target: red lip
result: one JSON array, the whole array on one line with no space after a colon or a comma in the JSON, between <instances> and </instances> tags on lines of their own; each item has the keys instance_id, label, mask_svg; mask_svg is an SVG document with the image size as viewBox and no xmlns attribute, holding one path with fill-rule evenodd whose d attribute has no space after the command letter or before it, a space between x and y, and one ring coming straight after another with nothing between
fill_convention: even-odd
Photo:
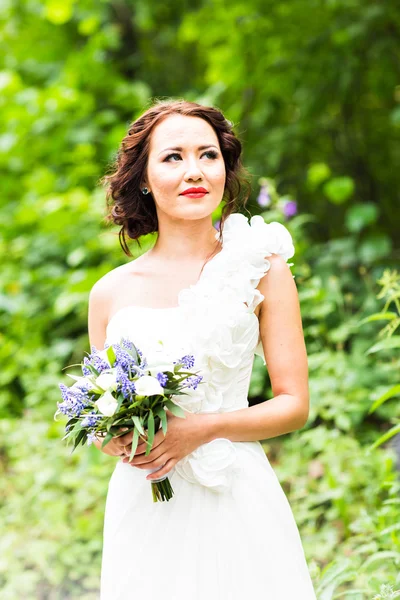
<instances>
[{"instance_id":1,"label":"red lip","mask_svg":"<svg viewBox=\"0 0 400 600\"><path fill-rule=\"evenodd\" d=\"M193 188L188 188L188 189L181 193L181 195L191 194L202 193L208 193L208 191L204 188L203 187L195 188L191 187Z\"/></svg>"}]
</instances>

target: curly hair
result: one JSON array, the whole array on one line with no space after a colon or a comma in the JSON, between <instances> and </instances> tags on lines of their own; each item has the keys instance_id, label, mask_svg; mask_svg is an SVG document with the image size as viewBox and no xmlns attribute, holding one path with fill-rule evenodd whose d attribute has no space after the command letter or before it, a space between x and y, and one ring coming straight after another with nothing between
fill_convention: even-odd
<instances>
[{"instance_id":1,"label":"curly hair","mask_svg":"<svg viewBox=\"0 0 400 600\"><path fill-rule=\"evenodd\" d=\"M182 100L158 100L129 126L128 132L121 142L111 174L104 176L100 181L106 188L107 213L105 219L107 223L111 222L120 226L119 237L120 244L126 255L132 256L127 244L126 236L137 241L140 247L139 238L143 235L159 231L155 202L151 194L144 196L141 191L147 167L151 133L157 124L170 115L177 114L202 118L212 126L218 138L225 165L226 175L224 194L222 199L224 203L220 221L220 239L221 241L224 221L233 212L237 212L240 207L244 207L249 197L251 190L249 174L242 164L241 159L242 145L232 129L233 124L225 118L220 110L193 102Z\"/></svg>"}]
</instances>

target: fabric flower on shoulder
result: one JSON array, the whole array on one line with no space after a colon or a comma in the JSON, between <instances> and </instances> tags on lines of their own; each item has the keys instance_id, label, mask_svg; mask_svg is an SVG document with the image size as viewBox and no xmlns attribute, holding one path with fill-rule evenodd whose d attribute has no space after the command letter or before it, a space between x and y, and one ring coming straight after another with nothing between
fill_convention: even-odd
<instances>
[{"instance_id":1,"label":"fabric flower on shoulder","mask_svg":"<svg viewBox=\"0 0 400 600\"><path fill-rule=\"evenodd\" d=\"M260 215L255 215L250 220L250 224L255 241L259 247L265 249L265 251L271 254L280 254L286 261L295 254L295 250L291 234L285 226L280 223L275 221L268 223L267 224Z\"/></svg>"}]
</instances>

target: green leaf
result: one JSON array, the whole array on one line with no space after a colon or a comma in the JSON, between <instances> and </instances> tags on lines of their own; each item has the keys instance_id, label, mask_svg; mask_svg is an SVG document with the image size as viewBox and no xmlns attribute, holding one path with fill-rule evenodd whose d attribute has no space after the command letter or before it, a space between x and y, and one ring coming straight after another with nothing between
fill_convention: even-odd
<instances>
[{"instance_id":1,"label":"green leaf","mask_svg":"<svg viewBox=\"0 0 400 600\"><path fill-rule=\"evenodd\" d=\"M93 375L97 378L99 376L99 372L90 364L86 364L85 366L87 367L92 374Z\"/></svg>"},{"instance_id":2,"label":"green leaf","mask_svg":"<svg viewBox=\"0 0 400 600\"><path fill-rule=\"evenodd\" d=\"M400 384L399 384L397 385L396 385L391 388L377 399L374 402L371 406L368 412L370 414L373 412L385 402L389 399L393 398L395 396L400 395Z\"/></svg>"},{"instance_id":3,"label":"green leaf","mask_svg":"<svg viewBox=\"0 0 400 600\"><path fill-rule=\"evenodd\" d=\"M350 207L346 212L345 219L347 228L352 232L359 232L365 227L376 222L379 213L378 206L371 202L367 203L358 203Z\"/></svg>"},{"instance_id":4,"label":"green leaf","mask_svg":"<svg viewBox=\"0 0 400 600\"><path fill-rule=\"evenodd\" d=\"M112 345L107 348L106 353L108 359L111 366L112 368L115 362L116 356L116 355Z\"/></svg>"},{"instance_id":5,"label":"green leaf","mask_svg":"<svg viewBox=\"0 0 400 600\"><path fill-rule=\"evenodd\" d=\"M140 420L137 416L132 416L132 421L134 422L135 426L140 434L144 435L144 430L142 424Z\"/></svg>"},{"instance_id":6,"label":"green leaf","mask_svg":"<svg viewBox=\"0 0 400 600\"><path fill-rule=\"evenodd\" d=\"M118 402L116 412L115 414L117 414L120 410L124 400L124 398L122 394L119 394L117 398Z\"/></svg>"},{"instance_id":7,"label":"green leaf","mask_svg":"<svg viewBox=\"0 0 400 600\"><path fill-rule=\"evenodd\" d=\"M371 563L388 559L392 559L397 562L400 560L400 553L395 551L378 551L364 560L361 566L362 571L368 572L368 568L371 564Z\"/></svg>"},{"instance_id":8,"label":"green leaf","mask_svg":"<svg viewBox=\"0 0 400 600\"><path fill-rule=\"evenodd\" d=\"M380 313L375 313L365 318L364 318L357 323L357 325L362 325L366 323L375 321L384 320L393 320L397 318L396 314L392 312L384 312Z\"/></svg>"},{"instance_id":9,"label":"green leaf","mask_svg":"<svg viewBox=\"0 0 400 600\"><path fill-rule=\"evenodd\" d=\"M176 395L187 395L187 393L180 390L178 390L171 388L164 388L164 391L167 396L167 394Z\"/></svg>"},{"instance_id":10,"label":"green leaf","mask_svg":"<svg viewBox=\"0 0 400 600\"><path fill-rule=\"evenodd\" d=\"M133 460L132 459L134 456L138 445L139 433L138 429L136 427L133 431L132 444L132 446L129 460Z\"/></svg>"},{"instance_id":11,"label":"green leaf","mask_svg":"<svg viewBox=\"0 0 400 600\"><path fill-rule=\"evenodd\" d=\"M321 183L327 179L331 176L331 171L328 165L324 163L315 163L309 166L307 173L307 184L309 185L310 189L315 190L318 186Z\"/></svg>"},{"instance_id":12,"label":"green leaf","mask_svg":"<svg viewBox=\"0 0 400 600\"><path fill-rule=\"evenodd\" d=\"M152 445L154 440L155 429L154 416L152 410L149 411L149 412L147 424L148 430L148 434L146 452L145 454L147 457L151 450Z\"/></svg>"},{"instance_id":13,"label":"green leaf","mask_svg":"<svg viewBox=\"0 0 400 600\"><path fill-rule=\"evenodd\" d=\"M381 341L369 348L366 352L367 355L383 350L388 350L398 348L400 348L400 336L392 336Z\"/></svg>"},{"instance_id":14,"label":"green leaf","mask_svg":"<svg viewBox=\"0 0 400 600\"><path fill-rule=\"evenodd\" d=\"M81 421L79 420L77 420L74 426L68 431L67 432L63 438L62 437L63 440L67 438L74 437L81 429Z\"/></svg>"},{"instance_id":15,"label":"green leaf","mask_svg":"<svg viewBox=\"0 0 400 600\"><path fill-rule=\"evenodd\" d=\"M176 416L185 418L185 413L183 409L177 405L171 400L166 400L165 404L170 411L171 412Z\"/></svg>"},{"instance_id":16,"label":"green leaf","mask_svg":"<svg viewBox=\"0 0 400 600\"><path fill-rule=\"evenodd\" d=\"M105 445L110 442L113 437L114 437L112 433L108 432L104 439L102 443L101 448L104 448Z\"/></svg>"},{"instance_id":17,"label":"green leaf","mask_svg":"<svg viewBox=\"0 0 400 600\"><path fill-rule=\"evenodd\" d=\"M159 408L156 412L160 419L161 420L162 428L164 435L166 435L167 431L167 422L168 422L166 413L164 409L163 408Z\"/></svg>"},{"instance_id":18,"label":"green leaf","mask_svg":"<svg viewBox=\"0 0 400 600\"><path fill-rule=\"evenodd\" d=\"M370 264L389 255L392 249L393 243L389 235L379 232L372 232L367 235L359 244L357 248L357 252L359 259L362 263Z\"/></svg>"},{"instance_id":19,"label":"green leaf","mask_svg":"<svg viewBox=\"0 0 400 600\"><path fill-rule=\"evenodd\" d=\"M378 536L382 536L395 531L399 531L400 529L400 523L396 523L386 528L379 532Z\"/></svg>"},{"instance_id":20,"label":"green leaf","mask_svg":"<svg viewBox=\"0 0 400 600\"><path fill-rule=\"evenodd\" d=\"M78 434L74 441L74 450L82 441L83 443L85 442L87 437L87 433L86 429L82 429Z\"/></svg>"},{"instance_id":21,"label":"green leaf","mask_svg":"<svg viewBox=\"0 0 400 600\"><path fill-rule=\"evenodd\" d=\"M339 205L344 203L353 195L354 189L354 183L353 179L349 177L344 176L342 177L337 177L330 180L324 184L323 189L324 193L332 203Z\"/></svg>"},{"instance_id":22,"label":"green leaf","mask_svg":"<svg viewBox=\"0 0 400 600\"><path fill-rule=\"evenodd\" d=\"M380 437L369 447L368 448L368 453L375 449L390 439L398 433L400 433L400 424L397 424L384 434Z\"/></svg>"},{"instance_id":23,"label":"green leaf","mask_svg":"<svg viewBox=\"0 0 400 600\"><path fill-rule=\"evenodd\" d=\"M73 2L70 0L63 1L59 0L48 0L45 4L45 8L44 13L47 20L56 25L61 25L66 23L72 18L73 14Z\"/></svg>"}]
</instances>

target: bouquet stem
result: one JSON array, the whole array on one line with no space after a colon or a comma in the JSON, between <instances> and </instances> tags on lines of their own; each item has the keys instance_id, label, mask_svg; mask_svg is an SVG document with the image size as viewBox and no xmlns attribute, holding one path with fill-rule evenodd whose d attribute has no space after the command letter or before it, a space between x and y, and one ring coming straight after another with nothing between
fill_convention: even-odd
<instances>
[{"instance_id":1,"label":"bouquet stem","mask_svg":"<svg viewBox=\"0 0 400 600\"><path fill-rule=\"evenodd\" d=\"M155 482L151 482L152 494L153 498L153 502L164 501L169 501L172 497L174 493L173 489L167 476L166 478L160 481Z\"/></svg>"}]
</instances>

